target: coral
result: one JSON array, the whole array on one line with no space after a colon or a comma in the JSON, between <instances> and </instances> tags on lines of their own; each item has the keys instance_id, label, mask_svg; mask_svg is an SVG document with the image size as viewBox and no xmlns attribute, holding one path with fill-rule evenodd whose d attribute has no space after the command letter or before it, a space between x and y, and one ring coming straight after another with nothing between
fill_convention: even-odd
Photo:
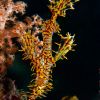
<instances>
[{"instance_id":1,"label":"coral","mask_svg":"<svg viewBox=\"0 0 100 100\"><path fill-rule=\"evenodd\" d=\"M17 92L17 90L13 81L10 79L6 77L2 77L4 78L0 79L0 100L20 100L20 96Z\"/></svg>"},{"instance_id":2,"label":"coral","mask_svg":"<svg viewBox=\"0 0 100 100\"><path fill-rule=\"evenodd\" d=\"M66 15L66 10L71 9L73 10L74 9L73 4L79 0L75 0L73 3L71 0L57 0L59 1L54 0L50 0L50 5L48 6L50 10L52 15L50 19L48 20L43 20L40 16L36 15L34 15L31 17L26 17L26 19L22 22L17 20L16 16L14 16L14 12L16 13L20 13L24 14L26 5L24 2L19 1L15 3L11 0L1 0L0 3L0 34L0 46L1 50L0 57L0 73L6 72L4 71L7 70L7 66L10 66L12 63L14 59L14 56L17 50L17 46L12 42L12 38L17 37L18 37L18 41L21 45L21 50L18 50L24 52L23 57L24 55L23 60L27 60L28 58L31 62L30 65L32 66L31 71L36 73L36 78L31 81L29 85L30 92L28 95L27 91L25 94L27 95L29 100L34 100L38 97L42 97L43 95L45 98L45 94L53 88L52 79L52 69L58 60L63 59L67 59L66 55L68 52L73 50L73 46L75 46L74 41L74 36L72 36L68 33L67 32L66 37L62 36L60 33L61 30L59 25L56 21L56 20L58 16L62 16L65 17ZM52 48L52 38L55 33L57 33L59 36L64 42L63 44L61 43L62 44L55 43L59 46L58 51L53 51ZM55 56L52 55L52 52L55 52ZM41 35L43 39L40 38ZM22 94L23 96L24 94L24 93Z\"/></svg>"},{"instance_id":3,"label":"coral","mask_svg":"<svg viewBox=\"0 0 100 100\"><path fill-rule=\"evenodd\" d=\"M76 97L78 96L64 96L64 98L63 96L61 100L80 100Z\"/></svg>"}]
</instances>

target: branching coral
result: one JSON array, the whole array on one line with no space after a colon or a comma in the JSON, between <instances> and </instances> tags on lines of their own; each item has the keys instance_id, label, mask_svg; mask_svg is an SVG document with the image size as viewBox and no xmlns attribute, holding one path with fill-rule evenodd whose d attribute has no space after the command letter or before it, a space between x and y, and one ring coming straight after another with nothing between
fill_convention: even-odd
<instances>
[{"instance_id":1,"label":"branching coral","mask_svg":"<svg viewBox=\"0 0 100 100\"><path fill-rule=\"evenodd\" d=\"M34 15L30 18L31 17L27 17L24 21L24 22L19 21L13 16L13 12L20 13L22 13L23 14L25 10L26 4L20 1L15 3L11 0L5 0L7 1L1 0L0 3L0 23L1 41L0 45L6 53L7 57L4 56L4 54L0 56L0 62L4 64L5 60L7 63L11 61L9 61L9 57L13 59L12 55L11 55L14 50L11 49L14 47L15 47L10 39L16 37L20 38L18 40L21 45L21 50L18 50L24 52L23 57L24 55L23 60L25 60L30 59L32 67L31 69L34 74L35 71L36 75L35 82L34 79L30 82L29 86L28 86L30 90L30 94L28 94L28 96L29 100L34 100L38 97L42 97L43 95L45 98L45 94L52 89L52 69L54 65L59 59L63 59L66 58L66 54L70 51L71 51L74 45L74 36L72 36L68 33L67 32L66 37L62 36L60 33L61 30L58 23L57 24L56 20L58 16L63 16L64 18L66 14L66 10L70 9L74 9L73 5L75 3L70 0L57 0L59 1L54 0L50 0L50 5L48 6L50 10L52 15L50 19L48 20L43 20L40 16L36 15ZM56 43L59 47L58 51L53 51L52 48L52 37L54 33L58 33L58 35L64 40L64 44L60 44ZM13 23L12 27L8 27L11 22ZM7 40L5 40L6 42L1 38L7 37ZM52 52L56 52L55 56L52 56ZM40 38L41 35L43 39ZM9 48L6 47L9 45ZM77 2L77 0L74 1Z\"/></svg>"},{"instance_id":2,"label":"branching coral","mask_svg":"<svg viewBox=\"0 0 100 100\"><path fill-rule=\"evenodd\" d=\"M19 12L23 14L24 12L24 11L26 4L23 2L19 2L13 3L12 0L1 0L0 3L0 28L2 31L5 27L6 22L9 20L13 20L13 19L12 15L15 10L16 13L20 13Z\"/></svg>"}]
</instances>

